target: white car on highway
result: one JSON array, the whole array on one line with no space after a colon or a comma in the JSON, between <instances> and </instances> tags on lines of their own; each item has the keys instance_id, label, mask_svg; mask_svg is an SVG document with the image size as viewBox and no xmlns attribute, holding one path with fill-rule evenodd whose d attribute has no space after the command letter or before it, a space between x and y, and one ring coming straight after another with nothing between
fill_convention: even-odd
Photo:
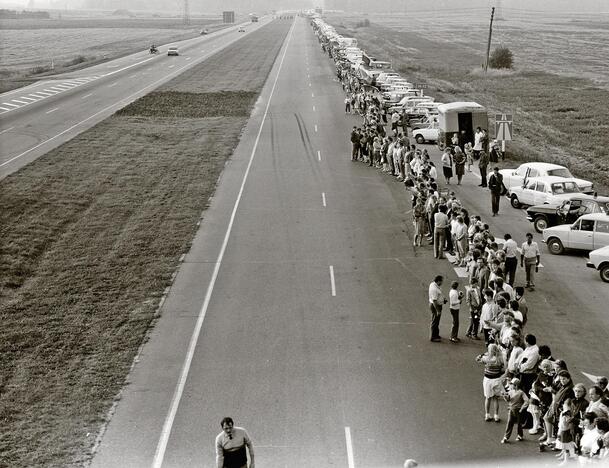
<instances>
[{"instance_id":1,"label":"white car on highway","mask_svg":"<svg viewBox=\"0 0 609 468\"><path fill-rule=\"evenodd\" d=\"M588 261L586 265L591 268L594 268L599 271L601 279L605 282L609 282L609 245L595 250L589 253Z\"/></svg>"},{"instance_id":2,"label":"white car on highway","mask_svg":"<svg viewBox=\"0 0 609 468\"><path fill-rule=\"evenodd\" d=\"M524 205L531 206L552 203L560 204L563 200L568 198L574 194L581 193L579 188L575 179L568 179L561 177L551 176L528 178L523 186L513 186L508 189L508 196L513 207L518 209Z\"/></svg>"},{"instance_id":3,"label":"white car on highway","mask_svg":"<svg viewBox=\"0 0 609 468\"><path fill-rule=\"evenodd\" d=\"M538 177L553 176L567 178L575 180L581 192L590 194L594 192L593 183L586 180L575 178L566 167L552 163L534 162L521 164L517 169L504 169L499 171L503 176L503 182L507 189L517 186L522 186L525 181L533 177Z\"/></svg>"},{"instance_id":4,"label":"white car on highway","mask_svg":"<svg viewBox=\"0 0 609 468\"><path fill-rule=\"evenodd\" d=\"M178 47L172 46L168 48L167 53L168 56L177 56L179 55L178 51Z\"/></svg>"},{"instance_id":5,"label":"white car on highway","mask_svg":"<svg viewBox=\"0 0 609 468\"><path fill-rule=\"evenodd\" d=\"M557 255L563 253L565 249L590 250L600 249L609 245L609 216L604 213L595 213L581 216L576 222L571 225L567 224L546 228L543 232L543 240L547 245L550 253Z\"/></svg>"}]
</instances>

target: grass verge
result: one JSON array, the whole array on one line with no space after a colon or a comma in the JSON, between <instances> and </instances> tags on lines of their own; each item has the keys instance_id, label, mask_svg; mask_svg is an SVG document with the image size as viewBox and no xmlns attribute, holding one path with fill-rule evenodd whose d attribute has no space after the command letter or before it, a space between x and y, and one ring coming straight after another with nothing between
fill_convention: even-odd
<instances>
[{"instance_id":1,"label":"grass verge","mask_svg":"<svg viewBox=\"0 0 609 468\"><path fill-rule=\"evenodd\" d=\"M1 181L0 186L0 408L0 465L15 467L82 466L88 460L96 436L117 393L121 389L135 355L150 326L164 288L169 285L181 254L189 248L199 219L215 189L217 180L239 139L254 102L289 29L290 23L274 22L219 53L211 76L208 60L187 72L194 82L198 76L212 77L210 89L230 74L234 75L224 92L207 90L199 77L198 93L185 95L182 76ZM198 105L209 103L204 109L176 110L192 100Z\"/></svg>"},{"instance_id":2,"label":"grass verge","mask_svg":"<svg viewBox=\"0 0 609 468\"><path fill-rule=\"evenodd\" d=\"M489 132L494 133L494 113L510 113L514 115L515 141L508 144L508 157L514 166L523 161L542 161L553 162L567 166L576 176L591 179L602 193L609 193L609 154L606 149L609 145L609 91L597 86L590 80L536 71L519 71L483 74L478 71L483 58L458 44L433 41L411 31L397 30L373 23L367 28L355 28L355 19L337 17L329 21L345 26L337 29L339 33L356 38L362 48L378 58L391 60L394 67L412 82L429 83L428 94L434 96L438 102L466 101L473 100L487 107L490 119Z\"/></svg>"}]
</instances>

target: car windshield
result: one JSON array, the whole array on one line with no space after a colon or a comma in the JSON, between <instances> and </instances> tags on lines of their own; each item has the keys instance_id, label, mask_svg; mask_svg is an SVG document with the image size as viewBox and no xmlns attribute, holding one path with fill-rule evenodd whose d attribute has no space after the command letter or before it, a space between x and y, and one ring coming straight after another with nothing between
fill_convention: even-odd
<instances>
[{"instance_id":1,"label":"car windshield","mask_svg":"<svg viewBox=\"0 0 609 468\"><path fill-rule=\"evenodd\" d=\"M571 182L563 182L559 183L552 183L552 193L556 194L575 193L580 192L579 188L575 183Z\"/></svg>"},{"instance_id":2,"label":"car windshield","mask_svg":"<svg viewBox=\"0 0 609 468\"><path fill-rule=\"evenodd\" d=\"M570 172L567 168L557 168L559 169L555 169L549 170L547 172L548 176L554 176L566 178L570 178L573 177Z\"/></svg>"}]
</instances>

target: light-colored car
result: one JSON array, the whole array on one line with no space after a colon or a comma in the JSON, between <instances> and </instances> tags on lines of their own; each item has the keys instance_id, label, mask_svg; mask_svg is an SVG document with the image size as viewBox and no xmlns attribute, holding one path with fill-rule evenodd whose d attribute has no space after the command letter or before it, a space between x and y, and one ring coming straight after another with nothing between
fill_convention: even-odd
<instances>
[{"instance_id":1,"label":"light-colored car","mask_svg":"<svg viewBox=\"0 0 609 468\"><path fill-rule=\"evenodd\" d=\"M385 82L389 77L394 76L400 76L399 73L395 72L383 72L385 73L381 73L377 78L377 85L379 86Z\"/></svg>"},{"instance_id":2,"label":"light-colored car","mask_svg":"<svg viewBox=\"0 0 609 468\"><path fill-rule=\"evenodd\" d=\"M586 265L591 268L594 268L600 272L600 276L603 281L609 283L609 246L607 246L590 252L588 261Z\"/></svg>"},{"instance_id":3,"label":"light-colored car","mask_svg":"<svg viewBox=\"0 0 609 468\"><path fill-rule=\"evenodd\" d=\"M514 208L521 208L523 205L530 206L552 203L560 204L564 199L568 198L574 194L581 193L575 179L569 179L553 176L529 178L523 186L513 186L507 189L511 204Z\"/></svg>"},{"instance_id":4,"label":"light-colored car","mask_svg":"<svg viewBox=\"0 0 609 468\"><path fill-rule=\"evenodd\" d=\"M609 216L604 213L596 213L580 216L576 222L571 225L567 224L546 228L543 232L543 240L547 245L550 253L557 255L563 253L565 249L589 250L588 251L599 249L609 245Z\"/></svg>"},{"instance_id":5,"label":"light-colored car","mask_svg":"<svg viewBox=\"0 0 609 468\"><path fill-rule=\"evenodd\" d=\"M567 178L575 180L581 192L590 194L594 192L593 183L586 180L575 178L566 167L552 163L534 162L521 164L517 169L504 169L499 171L503 176L503 182L507 189L516 186L522 186L525 181L533 177L538 177L553 176Z\"/></svg>"},{"instance_id":6,"label":"light-colored car","mask_svg":"<svg viewBox=\"0 0 609 468\"><path fill-rule=\"evenodd\" d=\"M179 56L178 47L172 46L168 48L167 53L168 56Z\"/></svg>"},{"instance_id":7,"label":"light-colored car","mask_svg":"<svg viewBox=\"0 0 609 468\"><path fill-rule=\"evenodd\" d=\"M428 142L436 142L439 137L439 128L437 120L432 123L426 128L417 128L412 131L413 138L417 141L418 144L422 144Z\"/></svg>"},{"instance_id":8,"label":"light-colored car","mask_svg":"<svg viewBox=\"0 0 609 468\"><path fill-rule=\"evenodd\" d=\"M239 27L238 32L245 32L245 28L243 27Z\"/></svg>"}]
</instances>

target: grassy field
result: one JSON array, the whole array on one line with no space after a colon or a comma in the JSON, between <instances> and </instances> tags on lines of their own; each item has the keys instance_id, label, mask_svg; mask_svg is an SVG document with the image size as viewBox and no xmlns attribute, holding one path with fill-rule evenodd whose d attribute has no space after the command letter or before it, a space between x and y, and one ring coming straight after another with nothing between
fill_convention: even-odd
<instances>
[{"instance_id":1,"label":"grassy field","mask_svg":"<svg viewBox=\"0 0 609 468\"><path fill-rule=\"evenodd\" d=\"M289 28L289 22L273 22L213 57L213 74L207 61L159 89L0 182L0 411L0 466L15 467L82 466L90 458L92 446L113 402L124 383L133 359L152 322L164 288L169 285L182 253L188 250L200 216L214 191L220 173L239 140L240 133ZM181 112L168 113L177 103L194 102L202 104L195 112L189 104ZM222 91L213 83L206 90L204 82L217 83L232 74ZM187 94L186 82L198 82L198 86Z\"/></svg>"},{"instance_id":2,"label":"grassy field","mask_svg":"<svg viewBox=\"0 0 609 468\"><path fill-rule=\"evenodd\" d=\"M555 162L568 166L575 175L593 180L601 192L609 194L609 113L609 81L589 78L578 78L573 70L580 70L582 76L594 53L592 49L577 62L571 53L561 53L558 38L552 55L543 62L535 62L535 48L526 48L521 39L503 43L514 51L517 66L514 71L481 73L480 65L483 61L483 48L474 34L449 21L442 26L438 23L434 33L424 27L420 31L404 19L402 24L395 18L374 18L370 27L354 28L357 17L329 17L343 35L356 37L361 47L379 58L391 60L395 69L414 82L424 82L429 84L428 94L435 97L437 102L445 102L473 100L487 106L491 119L489 130L494 133L494 114L504 112L514 114L515 141L508 145L508 155L514 167L520 161L542 161ZM604 79L608 79L609 60L602 64ZM545 71L544 62L553 62L552 73ZM605 48L596 55L602 59L609 49ZM566 42L569 36L567 28L563 37ZM376 19L389 25L378 24Z\"/></svg>"},{"instance_id":3,"label":"grassy field","mask_svg":"<svg viewBox=\"0 0 609 468\"><path fill-rule=\"evenodd\" d=\"M0 33L2 37L0 44L0 54L2 61L0 68L0 92L26 85L51 73L60 73L147 49L151 43L162 44L198 36L203 27L213 30L224 26L218 20L198 19L188 26L181 24L181 19L101 19L25 20L0 20Z\"/></svg>"}]
</instances>

